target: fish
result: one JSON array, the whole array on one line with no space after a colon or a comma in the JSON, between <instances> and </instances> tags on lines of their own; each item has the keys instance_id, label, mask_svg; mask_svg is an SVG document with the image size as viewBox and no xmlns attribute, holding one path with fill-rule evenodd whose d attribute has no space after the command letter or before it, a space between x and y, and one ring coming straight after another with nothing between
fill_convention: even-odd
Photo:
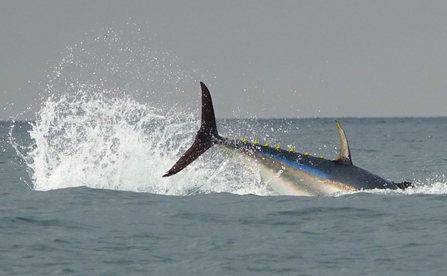
<instances>
[{"instance_id":1,"label":"fish","mask_svg":"<svg viewBox=\"0 0 447 276\"><path fill-rule=\"evenodd\" d=\"M376 189L405 189L413 185L409 182L395 183L354 165L352 161L348 140L340 122L335 121L338 131L340 142L340 149L339 156L334 160L327 159L310 155L306 152L302 153L296 152L292 149L288 150L283 149L279 146L272 147L268 144L262 145L257 141L249 142L245 138L241 140L228 138L220 136L218 132L213 104L210 92L204 83L200 82L202 94L201 117L201 124L193 143L178 160L162 177L169 177L180 172L205 152L215 145L223 146L228 149L240 152L252 159L259 166L261 178L264 184L279 195L310 196L325 196L356 191Z\"/></svg>"}]
</instances>

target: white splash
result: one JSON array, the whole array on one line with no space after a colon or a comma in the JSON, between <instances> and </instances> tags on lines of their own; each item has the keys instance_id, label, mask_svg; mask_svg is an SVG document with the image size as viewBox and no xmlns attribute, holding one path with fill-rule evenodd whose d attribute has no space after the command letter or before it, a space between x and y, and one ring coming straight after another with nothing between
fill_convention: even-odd
<instances>
[{"instance_id":1,"label":"white splash","mask_svg":"<svg viewBox=\"0 0 447 276\"><path fill-rule=\"evenodd\" d=\"M189 95L183 89L193 87L199 95L199 80L206 80L200 72L184 63L180 64L178 58L163 49L154 50L161 45L157 40L145 39L140 30L132 30L116 32L108 30L103 34L66 48L66 52L58 65L49 73L41 95L41 103L30 131L31 145L18 145L17 139L11 139L13 145L28 167L32 189L41 191L82 186L99 189L111 189L172 195L184 195L221 192L264 195L269 193L260 185L259 174L247 172L247 168L238 164L244 160L230 158L217 149L210 150L179 174L168 178L161 177L171 167L190 145L199 126L199 111L185 112L183 108L169 106L166 102L180 101Z\"/></svg>"},{"instance_id":2,"label":"white splash","mask_svg":"<svg viewBox=\"0 0 447 276\"><path fill-rule=\"evenodd\" d=\"M447 182L433 182L435 183L419 184L415 183L415 187L406 189L407 190L401 192L404 194L411 195L423 194L430 195L447 194Z\"/></svg>"},{"instance_id":3,"label":"white splash","mask_svg":"<svg viewBox=\"0 0 447 276\"><path fill-rule=\"evenodd\" d=\"M200 193L226 192L240 194L268 194L260 184L258 174L248 172L247 167L239 164L244 160L230 158L217 149L212 150L179 174L169 178L161 177L191 144L198 124L196 116L186 114L177 110L163 110L139 103L127 97L115 98L96 92L94 87L86 86L75 95L64 95L58 99L49 97L38 113L39 117L33 125L30 135L35 144L26 155L27 164L31 171L32 188L41 191L82 186L100 189L112 189L173 195L184 195Z\"/></svg>"}]
</instances>

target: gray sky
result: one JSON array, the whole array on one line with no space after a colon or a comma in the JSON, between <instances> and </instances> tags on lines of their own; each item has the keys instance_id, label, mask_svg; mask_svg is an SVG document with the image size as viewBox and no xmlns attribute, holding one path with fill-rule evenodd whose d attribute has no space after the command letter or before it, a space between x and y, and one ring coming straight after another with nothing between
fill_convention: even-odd
<instances>
[{"instance_id":1,"label":"gray sky","mask_svg":"<svg viewBox=\"0 0 447 276\"><path fill-rule=\"evenodd\" d=\"M176 87L184 92L174 91L165 99L169 103L180 102L193 108L198 108L199 92L199 81L205 81L210 88L218 117L347 117L420 116L447 116L447 1L439 1L129 1L14 1L0 0L0 102L4 108L0 108L0 119L7 119L32 107L31 115L39 104L42 88L35 84L46 81L45 77L60 60L66 47L89 41L111 29L118 31L129 25L137 25L145 39L145 47L153 47L158 51L166 51L178 57L177 67L188 72L194 68L204 73L192 77L195 86ZM171 85L151 87L151 93L161 97ZM134 35L132 43L136 45L141 42Z\"/></svg>"}]
</instances>

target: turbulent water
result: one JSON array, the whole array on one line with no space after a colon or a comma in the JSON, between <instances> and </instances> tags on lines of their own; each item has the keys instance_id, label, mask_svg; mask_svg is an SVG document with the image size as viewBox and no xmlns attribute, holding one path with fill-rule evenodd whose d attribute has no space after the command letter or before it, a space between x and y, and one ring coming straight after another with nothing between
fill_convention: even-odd
<instances>
[{"instance_id":1,"label":"turbulent water","mask_svg":"<svg viewBox=\"0 0 447 276\"><path fill-rule=\"evenodd\" d=\"M27 122L13 120L0 123L0 169L2 177L0 195L0 275L353 275L443 275L446 270L447 239L445 233L447 222L447 157L447 118L339 118L349 139L354 164L393 181L412 181L416 187L401 191L376 190L322 197L299 197L279 196L264 186L257 167L250 160L217 147L212 148L182 172L170 178L161 177L189 146L199 125L199 110L188 111L179 107L167 108L155 101L156 95L151 93L146 97L136 97L132 92L142 88L137 85L148 82L147 91L157 91L166 85L189 85L191 80L184 77L186 73L171 64L176 60L165 54L149 53L111 35L112 41L98 46L79 45L68 49L68 53L48 77L35 120ZM337 157L339 141L334 119L262 119L229 120L219 119L218 124L221 135L265 142L331 159ZM142 64L148 64L152 70L143 70ZM99 52L114 53L99 57Z\"/></svg>"}]
</instances>

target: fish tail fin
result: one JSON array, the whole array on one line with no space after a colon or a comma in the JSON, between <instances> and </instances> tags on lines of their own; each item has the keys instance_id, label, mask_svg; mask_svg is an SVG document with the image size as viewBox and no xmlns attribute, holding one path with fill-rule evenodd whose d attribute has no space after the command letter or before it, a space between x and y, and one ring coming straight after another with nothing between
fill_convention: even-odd
<instances>
[{"instance_id":1,"label":"fish tail fin","mask_svg":"<svg viewBox=\"0 0 447 276\"><path fill-rule=\"evenodd\" d=\"M173 175L177 173L186 167L201 155L215 144L222 139L218 134L217 129L215 115L212 101L210 93L208 89L204 83L200 82L202 91L201 123L201 126L199 130L196 135L195 140L191 147L187 150L173 166L170 170L163 175L163 177L167 177Z\"/></svg>"}]
</instances>

